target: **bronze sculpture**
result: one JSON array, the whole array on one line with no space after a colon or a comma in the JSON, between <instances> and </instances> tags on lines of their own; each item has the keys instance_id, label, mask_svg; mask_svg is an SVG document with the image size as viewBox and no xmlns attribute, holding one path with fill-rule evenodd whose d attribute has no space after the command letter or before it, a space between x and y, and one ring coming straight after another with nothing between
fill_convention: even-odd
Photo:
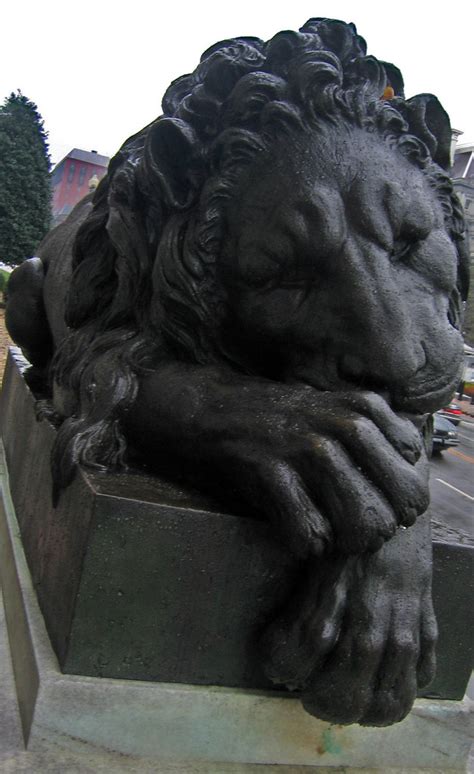
<instances>
[{"instance_id":1,"label":"bronze sculpture","mask_svg":"<svg viewBox=\"0 0 474 774\"><path fill-rule=\"evenodd\" d=\"M93 199L79 204L69 221L47 237L34 260L23 263L13 278L7 315L10 330L52 392L51 415L59 425L52 465L57 498L79 464L106 470L138 460L171 476L177 471L258 517L268 518L293 557L299 578L286 606L267 623L261 642L267 673L276 684L300 690L307 711L334 722L385 725L401 720L411 708L418 687L433 677L436 628L430 593L431 561L427 469L422 433L428 414L449 400L458 382L462 348L459 326L462 298L467 294L467 258L462 213L447 176L451 135L448 116L432 94L405 100L399 70L366 55L366 45L352 24L312 18L297 32L282 32L266 43L250 37L224 41L207 50L195 72L172 83L163 100L163 116L123 144Z\"/></svg>"}]
</instances>

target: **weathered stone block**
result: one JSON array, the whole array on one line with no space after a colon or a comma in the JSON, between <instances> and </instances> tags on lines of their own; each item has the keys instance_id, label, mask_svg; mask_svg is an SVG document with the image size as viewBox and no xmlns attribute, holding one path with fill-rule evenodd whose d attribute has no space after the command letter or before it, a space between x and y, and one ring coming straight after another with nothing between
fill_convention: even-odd
<instances>
[{"instance_id":1,"label":"weathered stone block","mask_svg":"<svg viewBox=\"0 0 474 774\"><path fill-rule=\"evenodd\" d=\"M220 512L216 504L196 491L188 490L140 472L121 475L81 472L71 486L62 493L56 510L52 505L49 455L56 430L46 421L36 422L33 396L21 375L22 359L17 352L9 357L1 403L3 436L10 479L10 487L27 559L48 631L64 673L167 682L262 688L271 688L261 669L257 643L262 623L284 597L292 581L292 568L286 554L271 538L265 523ZM435 542L434 598L440 629L437 679L423 695L457 699L462 698L471 668L469 622L472 594L472 550L469 546Z\"/></svg>"}]
</instances>

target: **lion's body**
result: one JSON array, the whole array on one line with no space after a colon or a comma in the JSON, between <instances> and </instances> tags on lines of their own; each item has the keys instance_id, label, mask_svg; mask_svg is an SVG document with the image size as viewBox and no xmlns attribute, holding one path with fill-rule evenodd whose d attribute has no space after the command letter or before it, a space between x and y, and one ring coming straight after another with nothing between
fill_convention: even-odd
<instances>
[{"instance_id":1,"label":"lion's body","mask_svg":"<svg viewBox=\"0 0 474 774\"><path fill-rule=\"evenodd\" d=\"M35 365L43 365L49 363L55 351L68 333L64 318L67 291L70 283L72 268L72 246L79 227L91 210L90 195L77 205L66 220L50 232L39 245L36 258L24 262L15 273L11 289L16 301L8 306L6 319L7 325L13 338L22 346L28 359Z\"/></svg>"},{"instance_id":2,"label":"lion's body","mask_svg":"<svg viewBox=\"0 0 474 774\"><path fill-rule=\"evenodd\" d=\"M45 276L43 294L49 327L51 331L55 350L61 343L67 334L67 327L65 323L65 311L67 290L70 284L72 269L73 245L78 230L92 210L91 194L79 202L65 221L47 236L38 249L38 255L41 259L45 268Z\"/></svg>"},{"instance_id":3,"label":"lion's body","mask_svg":"<svg viewBox=\"0 0 474 774\"><path fill-rule=\"evenodd\" d=\"M73 219L45 241L39 253L45 265L33 264L31 292L43 310L38 318L48 327L40 361L52 358L49 376L54 387L55 410L63 415L52 463L57 490L69 483L78 464L108 467L126 464L128 447L145 458L149 467L185 467L223 497L230 486L249 510L263 512L298 561L306 563L301 587L266 632L267 670L275 682L302 689L307 709L330 720L382 725L401 719L413 703L417 683L432 676L435 627L430 595L430 554L427 467L419 432L426 414L449 400L456 385L462 350L459 320L466 269L462 214L444 171L451 132L446 114L430 94L405 102L398 71L365 55L365 44L350 25L316 18L297 33L282 33L266 44L253 38L227 41L207 51L196 72L173 83L163 101L165 115L124 144L90 204L80 206ZM27 345L28 320L19 321L26 350L35 349L34 325ZM383 98L388 73L398 93L390 103Z\"/></svg>"}]
</instances>

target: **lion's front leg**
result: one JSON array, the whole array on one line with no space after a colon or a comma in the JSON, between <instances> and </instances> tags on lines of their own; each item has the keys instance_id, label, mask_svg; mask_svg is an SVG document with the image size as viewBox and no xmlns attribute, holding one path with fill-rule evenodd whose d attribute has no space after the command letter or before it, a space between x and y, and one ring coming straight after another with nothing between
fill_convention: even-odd
<instances>
[{"instance_id":1,"label":"lion's front leg","mask_svg":"<svg viewBox=\"0 0 474 774\"><path fill-rule=\"evenodd\" d=\"M267 653L267 672L273 680L301 690L304 707L313 715L331 722L383 726L402 720L411 709L418 687L428 684L434 676L437 628L431 598L431 540L429 518L425 513L410 529L400 531L376 553L357 557L339 558L319 568L314 563L306 584L306 594L302 586L296 599L290 600L287 610L268 630L264 642Z\"/></svg>"},{"instance_id":2,"label":"lion's front leg","mask_svg":"<svg viewBox=\"0 0 474 774\"><path fill-rule=\"evenodd\" d=\"M151 466L181 470L229 501L229 493L250 511L264 514L273 527L277 538L297 557L320 556L329 549L354 555L377 550L393 536L399 524L409 526L428 506L427 464L419 432L409 420L396 414L382 397L370 392L342 393L320 392L304 384L287 384L241 375L224 368L191 365L171 362L159 364L154 372L142 379L136 401L125 419L127 437Z\"/></svg>"},{"instance_id":3,"label":"lion's front leg","mask_svg":"<svg viewBox=\"0 0 474 774\"><path fill-rule=\"evenodd\" d=\"M127 417L126 435L146 454L150 465L169 462L196 472L224 494L237 494L247 507L265 513L276 535L301 564L300 584L287 608L268 630L265 642L268 675L277 682L302 690L306 708L319 717L342 723L388 724L401 719L411 709L418 681L426 682L432 677L436 628L431 601L431 549L429 523L425 513L428 502L427 464L419 432L410 421L397 415L382 397L372 393L322 393L301 384L285 384L241 376L223 369L167 362L142 381L137 398Z\"/></svg>"}]
</instances>

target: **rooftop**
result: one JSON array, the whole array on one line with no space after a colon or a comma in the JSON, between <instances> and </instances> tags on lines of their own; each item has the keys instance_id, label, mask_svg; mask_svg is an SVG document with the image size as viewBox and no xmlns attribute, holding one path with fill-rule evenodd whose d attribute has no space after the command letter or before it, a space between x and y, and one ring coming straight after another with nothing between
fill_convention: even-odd
<instances>
[{"instance_id":1,"label":"rooftop","mask_svg":"<svg viewBox=\"0 0 474 774\"><path fill-rule=\"evenodd\" d=\"M98 153L95 150L91 151L87 151L76 148L73 148L57 165L58 167L65 162L67 158L87 163L93 164L107 168L109 161L109 157Z\"/></svg>"}]
</instances>

